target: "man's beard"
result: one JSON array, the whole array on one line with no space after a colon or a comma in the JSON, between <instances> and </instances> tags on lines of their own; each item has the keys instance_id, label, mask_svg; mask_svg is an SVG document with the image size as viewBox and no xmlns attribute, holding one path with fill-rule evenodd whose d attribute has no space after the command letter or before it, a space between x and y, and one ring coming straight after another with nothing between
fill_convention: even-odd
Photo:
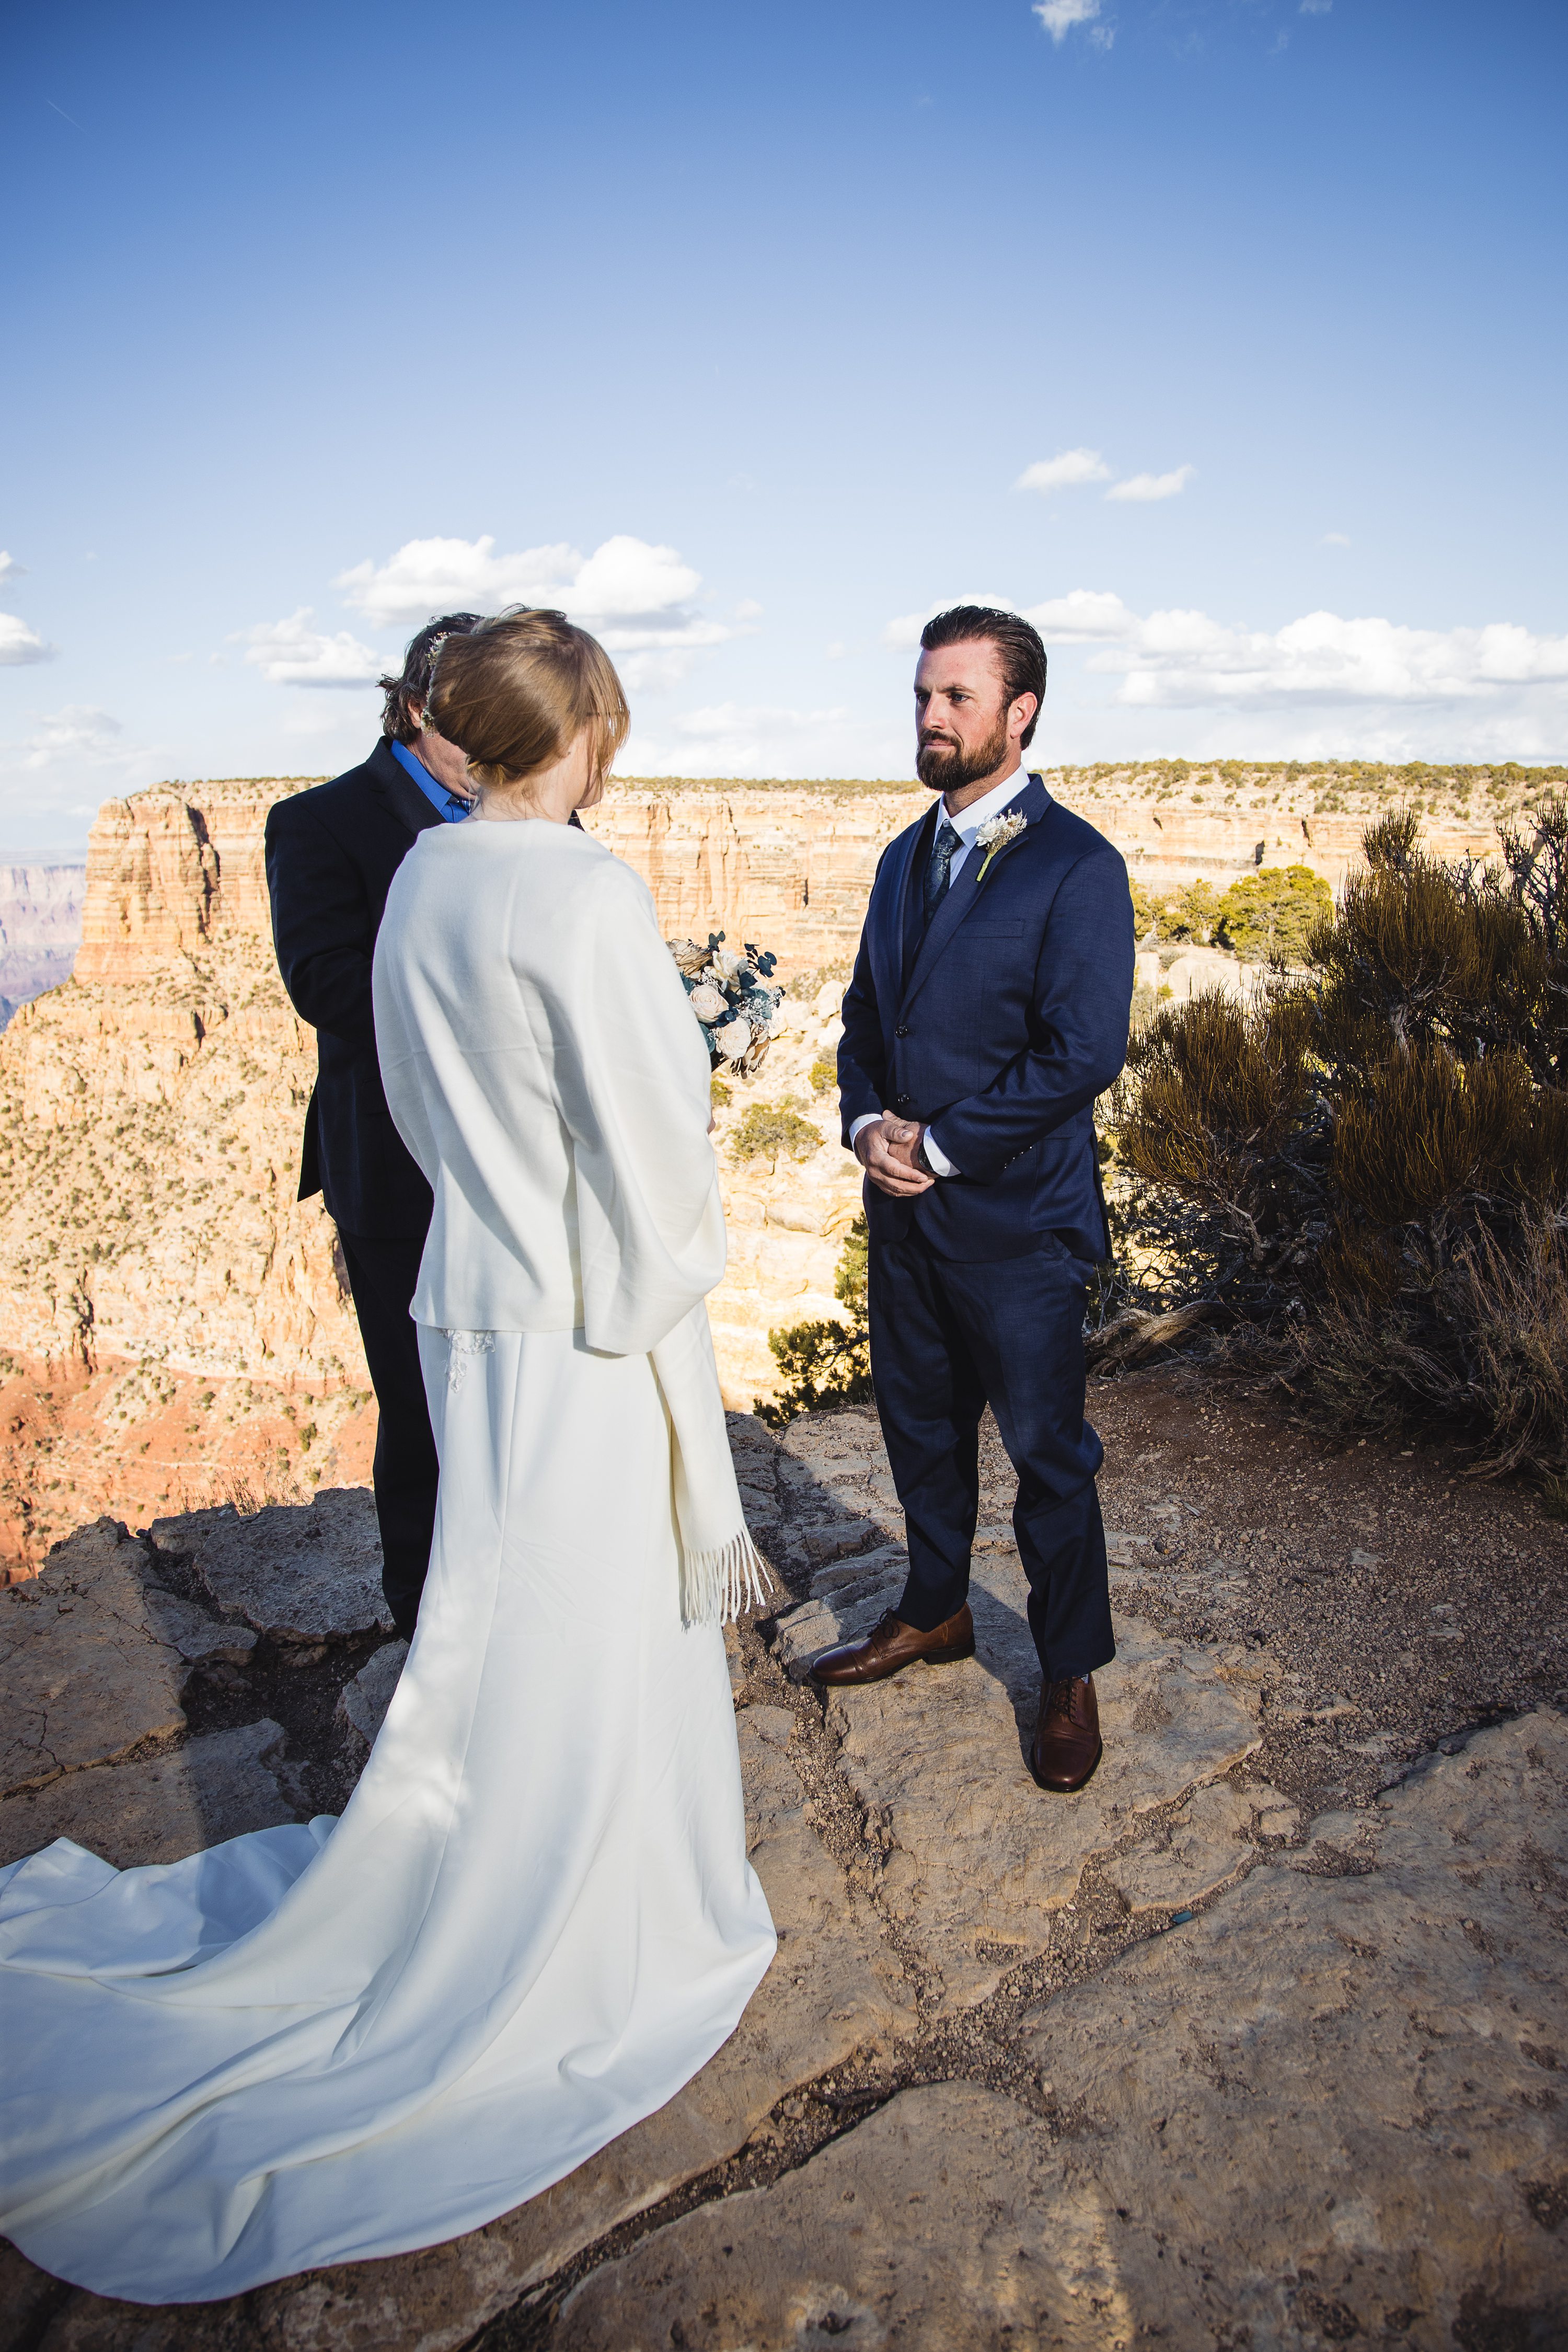
<instances>
[{"instance_id":1,"label":"man's beard","mask_svg":"<svg viewBox=\"0 0 1568 2352\"><path fill-rule=\"evenodd\" d=\"M951 793L984 779L1001 766L1007 751L1006 714L999 715L994 733L970 751L945 742L921 742L917 754L917 775L927 787Z\"/></svg>"}]
</instances>

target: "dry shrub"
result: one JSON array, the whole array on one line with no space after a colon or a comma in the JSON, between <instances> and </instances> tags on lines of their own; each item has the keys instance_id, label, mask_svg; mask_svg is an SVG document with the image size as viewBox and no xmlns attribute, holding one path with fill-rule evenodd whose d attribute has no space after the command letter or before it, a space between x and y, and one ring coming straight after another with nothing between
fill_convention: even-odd
<instances>
[{"instance_id":1,"label":"dry shrub","mask_svg":"<svg viewBox=\"0 0 1568 2352\"><path fill-rule=\"evenodd\" d=\"M1310 1375L1312 1402L1328 1423L1387 1435L1406 1433L1436 1419L1478 1431L1472 1468L1489 1476L1526 1468L1551 1479L1568 1475L1568 1259L1562 1225L1541 1223L1521 1228L1508 1250L1483 1226L1432 1277L1429 1312L1413 1297L1399 1304L1337 1288L1294 1350L1299 1368Z\"/></svg>"},{"instance_id":2,"label":"dry shrub","mask_svg":"<svg viewBox=\"0 0 1568 2352\"><path fill-rule=\"evenodd\" d=\"M1424 855L1411 814L1385 817L1365 835L1366 869L1349 882L1341 909L1313 933L1310 976L1277 971L1261 1002L1247 1008L1215 996L1162 1010L1134 1041L1114 1112L1126 1227L1158 1271L1142 1294L1167 1308L1201 1297L1230 1328L1232 1347L1280 1370L1320 1419L1340 1428L1398 1430L1437 1418L1470 1433L1478 1475L1524 1469L1557 1481L1568 1469L1568 805L1549 801L1524 834L1503 834L1501 871L1446 866Z\"/></svg>"}]
</instances>

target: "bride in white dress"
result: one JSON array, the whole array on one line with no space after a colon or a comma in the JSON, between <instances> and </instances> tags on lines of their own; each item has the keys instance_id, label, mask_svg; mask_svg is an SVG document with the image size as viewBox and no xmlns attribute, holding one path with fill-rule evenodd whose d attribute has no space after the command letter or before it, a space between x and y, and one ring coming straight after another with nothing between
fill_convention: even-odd
<instances>
[{"instance_id":1,"label":"bride in white dress","mask_svg":"<svg viewBox=\"0 0 1568 2352\"><path fill-rule=\"evenodd\" d=\"M737 1747L719 1620L762 1588L731 1472L703 1297L721 1275L725 1243L709 1126L708 1056L642 881L568 818L596 799L627 720L618 680L603 649L557 614L521 614L444 645L431 713L469 755L482 797L477 819L425 832L394 882L375 957L375 1013L387 1093L398 1129L435 1188L435 1212L414 1307L442 1471L435 1542L415 1641L383 1731L344 1815L245 1836L173 1865L117 1871L66 1839L0 1874L0 2230L46 2270L102 2294L153 2303L213 2299L314 2265L419 2248L482 2224L548 2186L672 2095L731 2034L774 1952L767 1904L746 1859Z\"/></svg>"}]
</instances>

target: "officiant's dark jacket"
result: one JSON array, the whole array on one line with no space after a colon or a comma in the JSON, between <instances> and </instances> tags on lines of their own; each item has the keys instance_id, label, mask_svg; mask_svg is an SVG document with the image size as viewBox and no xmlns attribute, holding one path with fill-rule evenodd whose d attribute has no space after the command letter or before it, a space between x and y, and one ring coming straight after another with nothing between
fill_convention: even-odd
<instances>
[{"instance_id":1,"label":"officiant's dark jacket","mask_svg":"<svg viewBox=\"0 0 1568 2352\"><path fill-rule=\"evenodd\" d=\"M305 1121L299 1198L322 1192L328 1211L341 1229L373 1239L423 1238L432 1212L432 1191L396 1132L385 1099L377 1058L372 1005L372 957L391 881L419 833L442 820L383 740L362 766L271 807L266 825L266 860L277 957L284 985L297 1011L317 1032L319 1072Z\"/></svg>"},{"instance_id":2,"label":"officiant's dark jacket","mask_svg":"<svg viewBox=\"0 0 1568 2352\"><path fill-rule=\"evenodd\" d=\"M1058 1241L1074 1257L1093 1263L1110 1254L1095 1150L1092 1105L1122 1068L1134 965L1134 925L1125 863L1110 841L1052 799L1037 776L1030 776L1010 807L1026 819L1026 830L994 857L982 884L983 850L973 848L922 936L922 889L941 802L887 847L878 867L853 979L843 1002L838 1070L846 1147L857 1118L883 1108L924 1122L957 1171L912 1200L896 1201L867 1181L864 1193L872 1240L898 1241L914 1228L937 1256L972 1264L1018 1257Z\"/></svg>"}]
</instances>

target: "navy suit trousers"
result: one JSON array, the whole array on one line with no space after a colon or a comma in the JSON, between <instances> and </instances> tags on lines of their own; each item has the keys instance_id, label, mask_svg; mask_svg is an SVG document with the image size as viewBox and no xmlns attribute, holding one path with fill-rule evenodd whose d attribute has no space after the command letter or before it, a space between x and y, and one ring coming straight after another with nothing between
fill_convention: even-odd
<instances>
[{"instance_id":1,"label":"navy suit trousers","mask_svg":"<svg viewBox=\"0 0 1568 2352\"><path fill-rule=\"evenodd\" d=\"M340 1228L339 1237L379 1413L372 1476L384 1558L383 1590L397 1632L411 1642L429 1561L437 1506L438 1466L419 1356L417 1329L409 1314L424 1246L422 1238L380 1238L351 1234Z\"/></svg>"},{"instance_id":2,"label":"navy suit trousers","mask_svg":"<svg viewBox=\"0 0 1568 2352\"><path fill-rule=\"evenodd\" d=\"M1105 1541L1095 1481L1104 1449L1084 1417L1085 1371L1082 1329L1088 1266L1050 1236L1034 1253L998 1261L966 1263L938 1256L914 1231L899 1240L872 1241L868 1254L868 1307L872 1380L893 1475L906 1520L910 1570L898 1616L919 1630L930 1631L957 1612L967 1597L978 1501L978 1426L988 1402L1019 1480L1013 1525L1030 1590L1028 1620L1046 1678L1090 1673L1114 1658Z\"/></svg>"}]
</instances>

